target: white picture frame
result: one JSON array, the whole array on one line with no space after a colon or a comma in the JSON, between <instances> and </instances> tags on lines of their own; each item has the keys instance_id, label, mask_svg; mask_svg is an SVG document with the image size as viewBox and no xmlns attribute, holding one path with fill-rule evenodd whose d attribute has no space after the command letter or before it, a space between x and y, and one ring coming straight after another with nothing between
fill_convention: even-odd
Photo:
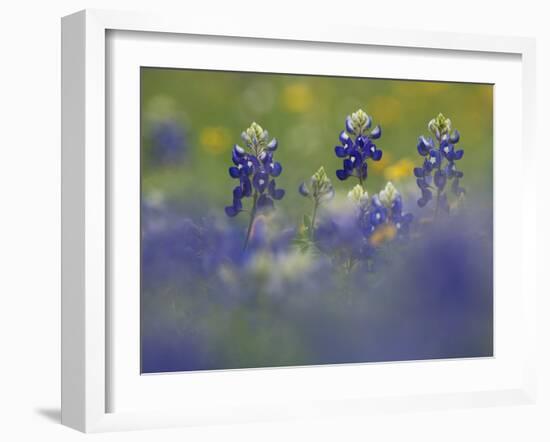
<instances>
[{"instance_id":1,"label":"white picture frame","mask_svg":"<svg viewBox=\"0 0 550 442\"><path fill-rule=\"evenodd\" d=\"M254 396L231 402L233 408L228 412L205 405L191 410L182 405L181 410L164 408L112 411L109 402L114 356L110 341L111 327L117 319L111 311L109 264L113 231L108 222L117 199L110 194L109 135L105 122L110 118L108 65L117 54L109 51L108 33L153 33L157 36L212 36L253 41L282 41L289 45L307 42L312 45L335 44L353 47L400 48L404 51L423 49L442 53L469 53L481 60L490 54L511 55L519 60L521 72L521 119L514 122L522 153L521 174L528 177L533 167L535 90L535 44L533 39L406 31L395 31L333 26L306 26L296 27L277 25L248 26L245 31L231 24L196 18L186 19L109 11L87 10L62 18L62 385L62 422L66 425L87 432L189 425L364 413L379 410L390 411L528 403L534 401L536 391L534 338L536 309L535 260L536 254L535 221L536 191L525 184L518 188L517 195L521 200L518 252L521 257L519 293L509 304L522 313L516 323L522 329L522 353L517 355L515 376L508 381L505 374L499 387L466 386L460 391L447 391L444 382L435 389L424 394L383 390L376 397L359 394L352 397L329 388L321 395L279 398L270 405L254 401ZM236 375L245 389L276 381L304 382L311 376L297 368L285 371L241 371L237 374L201 374L204 383L216 376L216 382L235 382ZM339 376L356 376L361 366L325 368L322 375L324 382ZM398 370L411 374L418 369L413 363ZM375 369L379 371L392 371L392 364L379 364ZM451 363L444 370L462 370L466 367ZM168 375L162 383L169 386L177 378ZM497 195L502 191L496 180L495 191ZM320 377L307 387L314 389ZM497 199L495 222L499 223ZM488 375L494 366L486 366Z\"/></svg>"}]
</instances>

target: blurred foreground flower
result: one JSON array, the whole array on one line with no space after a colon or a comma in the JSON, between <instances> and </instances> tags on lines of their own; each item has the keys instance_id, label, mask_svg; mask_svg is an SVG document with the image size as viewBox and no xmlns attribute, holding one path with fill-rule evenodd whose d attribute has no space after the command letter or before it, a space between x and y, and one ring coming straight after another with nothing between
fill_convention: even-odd
<instances>
[{"instance_id":1,"label":"blurred foreground flower","mask_svg":"<svg viewBox=\"0 0 550 442\"><path fill-rule=\"evenodd\" d=\"M247 251L243 253L242 244L242 230L227 224L216 217L204 217L196 220L187 216L188 209L175 206L170 203L150 203L146 200L142 204L142 250L141 254L143 283L147 288L159 287L168 282L176 280L184 287L191 292L198 290L206 278L212 284L228 283L230 275L235 275L235 290L242 286L242 272L250 271L259 254L265 254L275 260L279 255L283 256L292 250L290 245L295 233L294 229L269 229L266 218L259 214L254 225ZM215 275L223 277L224 281L215 282ZM224 287L220 285L220 294L225 295Z\"/></svg>"},{"instance_id":2,"label":"blurred foreground flower","mask_svg":"<svg viewBox=\"0 0 550 442\"><path fill-rule=\"evenodd\" d=\"M486 356L493 355L492 209L482 206L446 219L431 228L428 235L402 243L392 240L392 224L382 225L372 238L371 250L386 249L353 263L363 241L354 217L338 208L330 224L324 221L316 233L326 252L321 255L300 253L290 247L292 232L276 234L269 240L260 225L246 253L242 252L242 232L223 222L219 225L211 219L195 221L186 218L181 208L154 206L154 213L144 207L143 218L145 226L142 247L142 362L145 372L237 368ZM288 355L286 340L300 343L302 351ZM392 198L393 190L389 187L380 198L381 202ZM235 343L244 350L235 352Z\"/></svg>"},{"instance_id":3,"label":"blurred foreground flower","mask_svg":"<svg viewBox=\"0 0 550 442\"><path fill-rule=\"evenodd\" d=\"M381 192L370 197L360 184L356 185L348 194L348 198L353 205L354 212L350 213L341 210L320 225L315 234L316 245L322 252L334 257L338 261L343 263L347 272L353 269L357 262L372 262L376 257L376 253L379 247L395 239L405 239L408 235L413 217L411 213L404 213L401 195L391 183L387 183L386 187Z\"/></svg>"},{"instance_id":4,"label":"blurred foreground flower","mask_svg":"<svg viewBox=\"0 0 550 442\"><path fill-rule=\"evenodd\" d=\"M254 121L241 135L246 147L235 144L232 151L232 160L235 165L229 168L229 175L233 178L239 180L239 184L233 189L233 204L225 208L225 212L229 217L233 217L243 210L242 200L246 198L252 198L250 217L244 248L247 248L255 218L258 212L274 209L274 200L279 200L284 197L285 191L276 187L275 177L279 176L283 170L280 163L274 161L273 155L278 146L276 138L269 140L269 133Z\"/></svg>"},{"instance_id":5,"label":"blurred foreground flower","mask_svg":"<svg viewBox=\"0 0 550 442\"><path fill-rule=\"evenodd\" d=\"M368 174L368 167L367 160L379 161L382 157L382 151L376 147L372 140L378 139L381 135L381 130L380 126L376 126L373 130L369 132L372 124L372 118L361 109L346 118L345 125L345 129L340 134L339 138L342 144L335 147L335 153L338 158L343 158L343 168L336 171L337 178L343 181L350 177L355 177L359 179L359 183L362 185Z\"/></svg>"},{"instance_id":6,"label":"blurred foreground flower","mask_svg":"<svg viewBox=\"0 0 550 442\"><path fill-rule=\"evenodd\" d=\"M421 197L418 201L419 207L424 207L433 197L433 191L436 190L434 220L441 209L448 213L450 209L446 189L447 182L452 179L451 190L458 198L466 191L460 186L459 181L463 176L463 172L458 170L455 163L463 157L464 151L460 149L455 150L455 146L459 141L460 135L456 128L453 132L451 120L440 113L437 117L431 120L428 125L430 132L434 135L437 142L437 147L432 137L420 136L417 145L418 152L424 159L422 167L414 168L414 174L417 179L417 184L421 191Z\"/></svg>"}]
</instances>

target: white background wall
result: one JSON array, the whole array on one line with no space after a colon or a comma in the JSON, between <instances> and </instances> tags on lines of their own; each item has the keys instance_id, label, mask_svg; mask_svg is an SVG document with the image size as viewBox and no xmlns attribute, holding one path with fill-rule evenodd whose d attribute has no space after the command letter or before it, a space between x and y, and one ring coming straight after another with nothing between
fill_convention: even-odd
<instances>
[{"instance_id":1,"label":"white background wall","mask_svg":"<svg viewBox=\"0 0 550 442\"><path fill-rule=\"evenodd\" d=\"M528 184L539 188L539 236L539 264L542 277L548 244L547 224L549 211L542 204L549 202L547 181L550 144L546 134L550 113L548 105L550 73L550 16L542 0L504 1L458 0L374 1L358 0L330 1L280 0L268 2L241 0L170 1L164 0L55 0L51 1L7 0L0 7L0 399L0 441L49 440L64 441L83 440L85 436L59 425L60 287L60 17L85 7L130 10L167 11L183 15L200 14L222 16L243 28L251 21L285 21L289 16L317 26L354 22L366 26L534 36L538 38L538 112L539 174ZM374 441L393 440L451 441L470 440L550 441L550 351L549 302L543 298L540 307L540 400L537 406L429 412L411 414L381 415L321 422L300 422L97 435L92 438L100 441L196 440L370 440ZM516 130L515 108L509 110L510 131ZM519 185L517 176L510 170L510 185ZM510 201L512 216L516 202ZM541 278L548 295L548 284Z\"/></svg>"}]
</instances>

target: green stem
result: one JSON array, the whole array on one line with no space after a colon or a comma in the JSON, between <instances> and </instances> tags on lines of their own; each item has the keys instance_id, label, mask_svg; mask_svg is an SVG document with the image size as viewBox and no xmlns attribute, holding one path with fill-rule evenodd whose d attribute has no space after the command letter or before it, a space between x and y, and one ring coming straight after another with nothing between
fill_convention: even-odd
<instances>
[{"instance_id":1,"label":"green stem","mask_svg":"<svg viewBox=\"0 0 550 442\"><path fill-rule=\"evenodd\" d=\"M250 213L250 218L247 230L247 233L243 249L243 251L246 251L249 241L252 230L252 229L256 214L256 208L258 196L257 192L255 190L253 197L253 202L252 207Z\"/></svg>"}]
</instances>

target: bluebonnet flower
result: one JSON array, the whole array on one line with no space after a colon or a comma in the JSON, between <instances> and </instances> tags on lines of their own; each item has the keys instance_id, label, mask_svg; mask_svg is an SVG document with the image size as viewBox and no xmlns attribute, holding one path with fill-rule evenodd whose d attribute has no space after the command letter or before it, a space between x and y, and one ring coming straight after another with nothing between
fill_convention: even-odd
<instances>
[{"instance_id":1,"label":"bluebonnet flower","mask_svg":"<svg viewBox=\"0 0 550 442\"><path fill-rule=\"evenodd\" d=\"M171 119L155 121L151 129L152 156L155 161L162 164L171 164L181 162L185 156L187 148L187 137L184 128L176 121Z\"/></svg>"},{"instance_id":2,"label":"bluebonnet flower","mask_svg":"<svg viewBox=\"0 0 550 442\"><path fill-rule=\"evenodd\" d=\"M284 197L285 191L277 187L275 179L282 173L282 165L273 159L274 152L278 146L277 138L269 139L268 131L264 129L254 121L249 128L242 132L241 137L245 144L245 148L235 144L232 150L232 160L234 165L229 168L229 175L233 178L239 180L239 184L233 189L233 200L232 205L225 207L225 213L230 217L234 217L243 210L243 198L253 198L250 210L250 218L245 245L246 249L254 220L258 211L274 209L274 200L279 200Z\"/></svg>"},{"instance_id":3,"label":"bluebonnet flower","mask_svg":"<svg viewBox=\"0 0 550 442\"><path fill-rule=\"evenodd\" d=\"M381 191L379 195L379 199L384 207L386 207L388 211L388 221L395 226L397 238L402 238L408 235L413 218L412 213L403 213L403 203L401 194L394 187L391 182L388 182L384 190Z\"/></svg>"},{"instance_id":4,"label":"bluebonnet flower","mask_svg":"<svg viewBox=\"0 0 550 442\"><path fill-rule=\"evenodd\" d=\"M360 109L346 118L345 125L345 129L340 134L339 138L342 145L335 146L335 152L336 156L343 159L343 168L336 171L337 178L343 181L351 177L357 177L361 185L367 177L368 173L368 167L367 160L379 161L382 157L382 152L372 141L381 137L381 129L379 125L369 132L372 124L372 118Z\"/></svg>"},{"instance_id":5,"label":"bluebonnet flower","mask_svg":"<svg viewBox=\"0 0 550 442\"><path fill-rule=\"evenodd\" d=\"M379 246L396 238L403 239L407 237L413 218L412 214L403 212L403 205L401 196L392 184L388 183L380 193L370 197L361 185L357 184L348 194L348 198L353 204L354 212L340 211L321 223L316 232L315 238L318 249L344 264L347 273L353 269L357 263L363 262L372 265Z\"/></svg>"},{"instance_id":6,"label":"bluebonnet flower","mask_svg":"<svg viewBox=\"0 0 550 442\"><path fill-rule=\"evenodd\" d=\"M436 218L440 208L449 213L449 206L446 188L447 183L451 180L451 190L458 198L466 192L460 185L460 180L463 176L463 172L457 169L456 162L463 158L464 150L454 148L460 139L460 135L456 128L453 132L451 120L440 114L429 122L428 127L435 138L420 136L417 145L418 152L424 159L423 166L414 168L414 174L417 179L417 184L421 192L421 196L418 200L418 205L424 208L433 198L433 191L436 191L435 216Z\"/></svg>"},{"instance_id":7,"label":"bluebonnet flower","mask_svg":"<svg viewBox=\"0 0 550 442\"><path fill-rule=\"evenodd\" d=\"M335 193L333 186L324 169L325 168L321 166L307 182L302 182L299 187L299 193L303 196L311 199L313 203L313 208L311 217L304 216L304 228L309 239L313 239L316 220L317 210L320 205L332 199Z\"/></svg>"},{"instance_id":8,"label":"bluebonnet flower","mask_svg":"<svg viewBox=\"0 0 550 442\"><path fill-rule=\"evenodd\" d=\"M302 182L299 187L299 192L302 196L311 198L315 201L320 202L328 201L334 197L334 188L323 167L321 166L307 182Z\"/></svg>"},{"instance_id":9,"label":"bluebonnet flower","mask_svg":"<svg viewBox=\"0 0 550 442\"><path fill-rule=\"evenodd\" d=\"M368 240L369 245L376 246L395 237L402 238L408 234L413 217L411 213L403 213L403 205L402 198L400 194L390 181L388 182L383 190L369 200L366 191L361 195L362 189L359 185L347 196L353 201L357 203L359 224L364 237Z\"/></svg>"}]
</instances>

